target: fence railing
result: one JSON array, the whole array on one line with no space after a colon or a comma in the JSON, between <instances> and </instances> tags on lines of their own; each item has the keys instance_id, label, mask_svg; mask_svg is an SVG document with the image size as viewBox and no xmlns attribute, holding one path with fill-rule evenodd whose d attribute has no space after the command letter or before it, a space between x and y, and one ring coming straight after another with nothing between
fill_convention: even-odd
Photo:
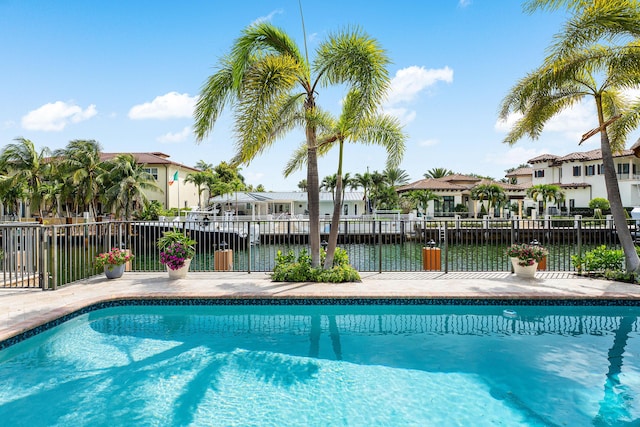
<instances>
[{"instance_id":1,"label":"fence railing","mask_svg":"<svg viewBox=\"0 0 640 427\"><path fill-rule=\"evenodd\" d=\"M136 257L127 265L127 271L144 272L158 272L166 270L161 263L156 242L164 231L177 229L198 241L196 255L191 264L191 271L202 272L228 270L250 272L272 272L277 251L300 253L309 247L309 220L291 219L264 221L226 221L215 218L203 220L175 221L93 222L77 224L43 225L35 223L14 223L0 224L0 248L4 252L0 264L3 287L36 287L51 289L102 273L95 265L95 256L113 247L130 250ZM470 219L432 220L381 220L348 218L339 223L338 245L347 251L352 265L360 272L375 271L379 272L396 271L414 272L428 270L451 271L511 271L511 265L504 251L510 244L538 242L549 250L545 269L552 271L575 271L570 257L601 245L619 249L619 242L612 221L575 218L528 220ZM321 240L326 243L330 230L330 218L325 218L320 223ZM634 236L639 236L634 220L628 224Z\"/></svg>"}]
</instances>

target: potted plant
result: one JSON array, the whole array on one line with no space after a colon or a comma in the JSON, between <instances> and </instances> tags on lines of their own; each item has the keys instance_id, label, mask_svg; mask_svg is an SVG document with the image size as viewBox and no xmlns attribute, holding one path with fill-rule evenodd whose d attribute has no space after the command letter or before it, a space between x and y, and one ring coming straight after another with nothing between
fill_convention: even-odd
<instances>
[{"instance_id":1,"label":"potted plant","mask_svg":"<svg viewBox=\"0 0 640 427\"><path fill-rule=\"evenodd\" d=\"M507 249L506 253L511 259L514 271L516 274L527 277L534 277L538 264L542 259L548 255L548 250L539 245L523 244L513 244Z\"/></svg>"},{"instance_id":2,"label":"potted plant","mask_svg":"<svg viewBox=\"0 0 640 427\"><path fill-rule=\"evenodd\" d=\"M113 279L121 277L125 269L125 264L133 259L135 257L129 251L125 251L118 248L113 248L109 251L96 256L96 264L98 268L103 268L105 275L108 279Z\"/></svg>"},{"instance_id":3,"label":"potted plant","mask_svg":"<svg viewBox=\"0 0 640 427\"><path fill-rule=\"evenodd\" d=\"M164 232L162 237L158 239L157 244L160 251L160 262L166 266L170 278L185 278L188 271L190 263L195 254L195 246L197 242L178 230Z\"/></svg>"}]
</instances>

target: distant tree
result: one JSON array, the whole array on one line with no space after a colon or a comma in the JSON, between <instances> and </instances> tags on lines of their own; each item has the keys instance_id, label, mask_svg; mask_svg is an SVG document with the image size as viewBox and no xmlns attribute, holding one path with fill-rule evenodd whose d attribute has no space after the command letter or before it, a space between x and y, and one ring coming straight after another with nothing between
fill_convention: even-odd
<instances>
[{"instance_id":1,"label":"distant tree","mask_svg":"<svg viewBox=\"0 0 640 427\"><path fill-rule=\"evenodd\" d=\"M210 181L212 177L212 173L210 169L197 172L190 173L185 177L185 182L189 182L194 184L196 186L199 200L199 204L198 205L199 209L202 209L202 194L205 190L209 181Z\"/></svg>"},{"instance_id":2,"label":"distant tree","mask_svg":"<svg viewBox=\"0 0 640 427\"><path fill-rule=\"evenodd\" d=\"M547 203L552 202L558 203L564 199L564 193L560 189L559 185L547 184L538 184L540 185L535 185L527 189L526 193L528 197L529 197L535 201L541 200L543 203L543 209L544 213L547 213Z\"/></svg>"},{"instance_id":3,"label":"distant tree","mask_svg":"<svg viewBox=\"0 0 640 427\"><path fill-rule=\"evenodd\" d=\"M132 219L134 211L136 207L143 208L148 201L145 191L156 191L162 193L162 189L157 186L155 178L145 169L144 165L138 164L132 154L120 154L111 160L105 163L105 172L102 178L106 186L106 190L105 199L106 205L113 209L118 216L127 220Z\"/></svg>"},{"instance_id":4,"label":"distant tree","mask_svg":"<svg viewBox=\"0 0 640 427\"><path fill-rule=\"evenodd\" d=\"M488 201L487 211L491 212L493 208L499 208L507 202L507 198L503 188L496 184L480 184L471 189L471 199L480 201L481 207L484 207L483 201L486 200Z\"/></svg>"},{"instance_id":5,"label":"distant tree","mask_svg":"<svg viewBox=\"0 0 640 427\"><path fill-rule=\"evenodd\" d=\"M454 173L453 171L445 168L433 168L429 170L423 175L426 178L434 178L432 179L444 178L442 177L453 175Z\"/></svg>"},{"instance_id":6,"label":"distant tree","mask_svg":"<svg viewBox=\"0 0 640 427\"><path fill-rule=\"evenodd\" d=\"M413 190L406 193L403 193L401 197L405 198L410 200L415 208L422 214L426 214L427 209L429 201L436 201L441 199L436 193L431 190Z\"/></svg>"},{"instance_id":7,"label":"distant tree","mask_svg":"<svg viewBox=\"0 0 640 427\"><path fill-rule=\"evenodd\" d=\"M307 190L307 180L305 179L303 179L297 183L299 184L297 185L300 190L304 192L305 191Z\"/></svg>"},{"instance_id":8,"label":"distant tree","mask_svg":"<svg viewBox=\"0 0 640 427\"><path fill-rule=\"evenodd\" d=\"M595 198L591 200L590 199L589 205L588 205L590 209L599 209L602 211L606 211L610 209L610 204L608 200L604 198Z\"/></svg>"},{"instance_id":9,"label":"distant tree","mask_svg":"<svg viewBox=\"0 0 640 427\"><path fill-rule=\"evenodd\" d=\"M213 171L213 164L205 162L204 160L200 160L196 163L195 167L196 169L200 169L202 171Z\"/></svg>"},{"instance_id":10,"label":"distant tree","mask_svg":"<svg viewBox=\"0 0 640 427\"><path fill-rule=\"evenodd\" d=\"M409 182L409 176L405 170L394 167L387 167L383 172L386 178L387 183L393 187L400 185L405 184Z\"/></svg>"},{"instance_id":11,"label":"distant tree","mask_svg":"<svg viewBox=\"0 0 640 427\"><path fill-rule=\"evenodd\" d=\"M48 148L44 148L38 152L33 142L25 138L16 138L14 143L7 144L0 154L0 169L7 172L5 179L9 179L8 185L22 189L18 193L26 194L31 208L37 212L42 216L42 196L41 187L48 177L48 173L50 166L45 160L50 152Z\"/></svg>"}]
</instances>

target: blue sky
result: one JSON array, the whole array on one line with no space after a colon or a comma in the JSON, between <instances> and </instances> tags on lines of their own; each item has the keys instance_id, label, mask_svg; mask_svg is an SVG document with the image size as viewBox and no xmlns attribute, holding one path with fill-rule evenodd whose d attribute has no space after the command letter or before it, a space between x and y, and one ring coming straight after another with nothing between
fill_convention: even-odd
<instances>
[{"instance_id":1,"label":"blue sky","mask_svg":"<svg viewBox=\"0 0 640 427\"><path fill-rule=\"evenodd\" d=\"M202 85L245 26L264 19L286 30L300 45L303 41L298 0L188 1L67 1L0 0L0 43L4 65L0 69L0 143L3 147L17 137L30 138L38 147L61 148L73 139L96 139L106 152L160 151L169 154L172 160L193 166L199 159L214 164L231 158L235 147L230 114L224 114L207 140L197 145L191 131L193 106ZM384 110L401 118L408 136L406 153L401 166L413 180L421 179L427 170L438 167L501 178L506 170L544 152L559 154L598 148L598 137L578 147L579 136L596 126L592 107L583 104L552 121L538 141L523 140L511 148L502 143L506 127L496 121L500 101L517 80L542 63L547 48L566 18L562 12L525 14L518 0L347 1L343 0L301 1L311 57L318 43L331 33L357 25L379 41L391 59L392 90ZM293 149L304 139L303 131L295 131L240 171L251 185L263 184L270 191L295 190L305 171L284 179L281 172ZM350 144L346 149L345 171L352 174L385 169L385 152L381 148ZM343 89L319 89L319 105L337 114ZM332 153L319 162L320 178L335 173L338 161Z\"/></svg>"}]
</instances>

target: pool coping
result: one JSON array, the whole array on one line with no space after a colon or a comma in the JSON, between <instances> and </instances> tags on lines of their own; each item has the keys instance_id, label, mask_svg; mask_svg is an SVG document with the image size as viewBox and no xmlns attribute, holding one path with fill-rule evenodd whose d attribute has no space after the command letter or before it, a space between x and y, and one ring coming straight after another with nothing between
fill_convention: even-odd
<instances>
[{"instance_id":1,"label":"pool coping","mask_svg":"<svg viewBox=\"0 0 640 427\"><path fill-rule=\"evenodd\" d=\"M549 272L532 279L523 279L509 273L448 273L434 272L362 273L362 282L341 284L313 283L294 283L272 282L268 273L225 272L221 273L190 273L186 279L170 280L162 273L126 273L122 279L108 280L103 277L96 277L51 291L32 289L0 288L0 349L61 323L101 304L118 305L148 302L152 305L185 302L192 304L247 304L251 302L269 304L353 304L357 301L373 303L398 303L453 305L470 304L485 305L503 302L513 305L614 305L619 306L640 305L640 286L631 284Z\"/></svg>"}]
</instances>

